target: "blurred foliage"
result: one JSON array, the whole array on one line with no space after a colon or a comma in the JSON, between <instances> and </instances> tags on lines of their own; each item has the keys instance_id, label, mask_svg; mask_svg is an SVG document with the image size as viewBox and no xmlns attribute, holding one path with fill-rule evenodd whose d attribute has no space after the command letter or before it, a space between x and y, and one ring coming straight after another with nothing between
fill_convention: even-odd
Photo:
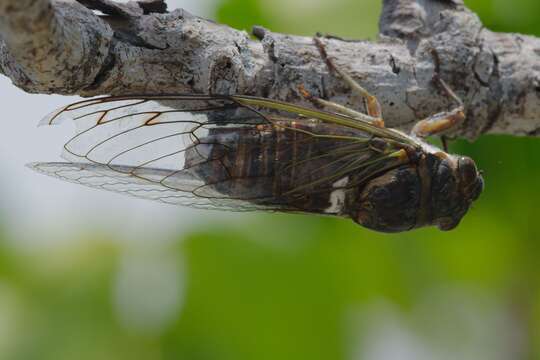
<instances>
[{"instance_id":1,"label":"blurred foliage","mask_svg":"<svg viewBox=\"0 0 540 360\"><path fill-rule=\"evenodd\" d=\"M444 233L430 228L397 235L376 234L345 220L297 215L269 215L247 216L242 224L218 222L186 236L161 250L163 254L175 254L174 262L185 264L177 269L183 286L178 291L170 282L161 284L154 278L138 285L165 258L158 254L158 264L142 266L140 274L129 281L142 289L118 304L118 291L128 246L96 234L56 246L27 253L8 247L4 235L0 248L0 359L183 359L198 360L285 359L540 359L540 228L537 221L540 192L539 140L488 135L473 143L454 141L450 150L472 156L485 172L486 191L456 231ZM222 0L216 8L217 20L245 30L255 24L267 26L275 31L311 34L320 31L354 38L376 37L380 1L307 1ZM538 0L470 0L466 2L491 29L540 35ZM133 306L132 316L142 316L160 296L170 290L177 295L179 310L160 326L135 326L120 315L121 306Z\"/></svg>"},{"instance_id":2,"label":"blurred foliage","mask_svg":"<svg viewBox=\"0 0 540 360\"><path fill-rule=\"evenodd\" d=\"M231 0L223 0L217 8L216 11L216 17L223 22L229 24L234 24L235 27L239 29L245 29L249 31L254 24L264 26L269 26L271 25L264 13L262 5L257 1Z\"/></svg>"}]
</instances>

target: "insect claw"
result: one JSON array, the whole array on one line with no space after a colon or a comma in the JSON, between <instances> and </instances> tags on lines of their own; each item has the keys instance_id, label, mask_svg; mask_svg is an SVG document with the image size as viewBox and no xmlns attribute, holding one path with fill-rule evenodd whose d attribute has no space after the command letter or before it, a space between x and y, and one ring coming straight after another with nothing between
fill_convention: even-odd
<instances>
[{"instance_id":1,"label":"insect claw","mask_svg":"<svg viewBox=\"0 0 540 360\"><path fill-rule=\"evenodd\" d=\"M442 79L441 75L441 62L440 57L438 51L433 47L429 47L429 51L432 56L434 64L434 73L432 77L432 82L441 87L446 94L448 96L454 100L459 106L463 106L463 102L444 80Z\"/></svg>"},{"instance_id":2,"label":"insect claw","mask_svg":"<svg viewBox=\"0 0 540 360\"><path fill-rule=\"evenodd\" d=\"M304 98L308 100L312 100L313 98L313 97L305 88L303 84L299 84L297 88L299 92Z\"/></svg>"},{"instance_id":3,"label":"insect claw","mask_svg":"<svg viewBox=\"0 0 540 360\"><path fill-rule=\"evenodd\" d=\"M429 51L432 56L434 64L434 76L438 77L440 73L440 63L441 65L440 57L438 52L434 47L430 47L429 50Z\"/></svg>"},{"instance_id":4,"label":"insect claw","mask_svg":"<svg viewBox=\"0 0 540 360\"><path fill-rule=\"evenodd\" d=\"M331 71L335 71L335 67L332 61L329 59L325 44L322 42L320 36L317 36L313 38L314 43L318 50L321 56L321 57Z\"/></svg>"}]
</instances>

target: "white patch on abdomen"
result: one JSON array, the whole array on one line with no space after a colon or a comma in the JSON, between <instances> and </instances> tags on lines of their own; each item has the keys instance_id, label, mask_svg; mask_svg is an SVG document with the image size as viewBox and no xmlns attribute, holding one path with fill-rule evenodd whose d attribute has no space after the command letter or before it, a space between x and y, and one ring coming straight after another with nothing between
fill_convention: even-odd
<instances>
[{"instance_id":1,"label":"white patch on abdomen","mask_svg":"<svg viewBox=\"0 0 540 360\"><path fill-rule=\"evenodd\" d=\"M345 204L345 190L344 188L347 184L349 180L348 176L345 177L334 182L332 186L337 189L330 193L329 201L330 205L327 209L324 210L325 213L334 214L340 214Z\"/></svg>"}]
</instances>

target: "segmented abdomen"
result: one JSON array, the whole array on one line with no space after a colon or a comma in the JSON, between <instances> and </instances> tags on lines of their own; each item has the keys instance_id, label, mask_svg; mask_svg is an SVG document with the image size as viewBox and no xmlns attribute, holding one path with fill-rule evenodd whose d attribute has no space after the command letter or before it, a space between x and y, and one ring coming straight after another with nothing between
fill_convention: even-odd
<instances>
[{"instance_id":1,"label":"segmented abdomen","mask_svg":"<svg viewBox=\"0 0 540 360\"><path fill-rule=\"evenodd\" d=\"M337 186L345 187L348 181L347 166L355 161L360 163L362 157L372 156L364 141L354 141L355 137L362 140L354 131L345 130L340 134L335 134L336 128L311 120L295 121L283 121L276 125L259 125L257 129L237 127L211 129L207 136L198 140L200 144L187 151L185 168L191 168L194 174L207 184L198 192L212 190L224 196L247 200L263 205L274 204L283 204L292 210L312 212L343 213L344 197L340 195L341 206L334 206ZM346 189L348 196L357 189Z\"/></svg>"}]
</instances>

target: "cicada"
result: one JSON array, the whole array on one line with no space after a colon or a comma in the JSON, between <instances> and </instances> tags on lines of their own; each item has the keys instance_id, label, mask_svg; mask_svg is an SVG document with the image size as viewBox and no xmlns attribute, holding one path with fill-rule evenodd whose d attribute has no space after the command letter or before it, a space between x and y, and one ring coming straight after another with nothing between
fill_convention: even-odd
<instances>
[{"instance_id":1,"label":"cicada","mask_svg":"<svg viewBox=\"0 0 540 360\"><path fill-rule=\"evenodd\" d=\"M432 225L446 231L455 227L482 191L483 180L472 158L450 154L424 141L425 136L441 133L464 120L463 104L441 79L442 86L458 103L456 108L419 121L409 134L385 127L379 102L349 75L336 66L328 56L320 39L316 39L316 44L329 67L365 100L366 113L361 113L338 104L312 96L302 87L299 92L316 106L304 106L258 97L235 95L157 95L101 97L71 104L47 116L42 122L50 126L68 120L75 124L77 134L64 145L63 158L68 162L50 162L29 164L37 171L79 184L170 204L218 210L296 212L337 216L351 219L364 227L383 232L397 232Z\"/></svg>"}]
</instances>

